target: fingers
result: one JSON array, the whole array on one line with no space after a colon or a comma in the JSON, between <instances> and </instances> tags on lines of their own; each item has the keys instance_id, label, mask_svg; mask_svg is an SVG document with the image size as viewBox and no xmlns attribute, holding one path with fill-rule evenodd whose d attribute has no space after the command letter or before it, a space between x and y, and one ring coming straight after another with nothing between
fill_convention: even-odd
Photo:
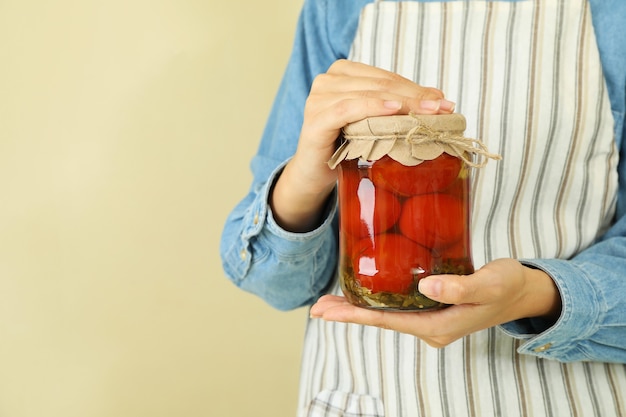
<instances>
[{"instance_id":1,"label":"fingers","mask_svg":"<svg viewBox=\"0 0 626 417\"><path fill-rule=\"evenodd\" d=\"M485 298L485 294L480 291L481 282L468 276L444 275L432 275L421 280L418 285L419 291L426 296L434 300L448 304L475 304L483 302Z\"/></svg>"},{"instance_id":2,"label":"fingers","mask_svg":"<svg viewBox=\"0 0 626 417\"><path fill-rule=\"evenodd\" d=\"M348 124L370 117L415 113L420 114L439 114L450 113L454 111L455 104L444 99L416 99L417 93L408 97L409 90L403 95L388 91L370 90L365 89L361 90L351 90L339 93L327 91L312 91L307 100L305 111L305 129L304 134L309 133L305 130L309 127L315 130L315 136L319 137L319 130L329 131L329 137L335 136L335 131ZM332 88L330 85L324 88Z\"/></svg>"},{"instance_id":3,"label":"fingers","mask_svg":"<svg viewBox=\"0 0 626 417\"><path fill-rule=\"evenodd\" d=\"M391 91L399 94L406 89L412 91L416 99L425 100L432 100L443 99L444 95L441 90L434 88L421 86L406 78L398 74L376 67L356 62L345 60L337 60L329 69L326 74L321 76L317 81L340 80L343 85L343 91L356 90L362 90Z\"/></svg>"},{"instance_id":4,"label":"fingers","mask_svg":"<svg viewBox=\"0 0 626 417\"><path fill-rule=\"evenodd\" d=\"M331 295L325 295L319 299L317 303L312 306L310 312L311 318L347 323L352 323L377 327L413 335L420 338L433 347L442 347L447 345L461 337L465 334L463 328L454 324L461 322L461 318L465 315L465 307L457 306L431 312L390 312L363 308L352 305L343 297Z\"/></svg>"},{"instance_id":5,"label":"fingers","mask_svg":"<svg viewBox=\"0 0 626 417\"><path fill-rule=\"evenodd\" d=\"M404 81L397 82L389 79L384 79L337 76L324 74L317 77L311 91L310 99L308 103L310 108L311 102L317 107L324 108L339 104L343 105L344 101L374 100L382 102L391 101L402 103L398 113L407 114L411 112L419 114L437 114L452 113L455 108L455 103L445 99L440 91L433 88L428 88Z\"/></svg>"},{"instance_id":6,"label":"fingers","mask_svg":"<svg viewBox=\"0 0 626 417\"><path fill-rule=\"evenodd\" d=\"M324 97L318 96L310 96L305 116L310 118L314 117L320 121L330 120L333 126L342 127L347 124L369 117L383 116L397 114L437 114L452 113L455 107L455 103L445 100L418 100L414 98L392 94L388 92L360 91L351 91L340 95L335 94Z\"/></svg>"},{"instance_id":7,"label":"fingers","mask_svg":"<svg viewBox=\"0 0 626 417\"><path fill-rule=\"evenodd\" d=\"M346 322L354 323L401 331L400 328L403 328L401 321L398 320L403 313L395 312L391 313L379 310L373 310L357 307L351 304L343 297L331 295L325 295L319 299L317 303L311 307L310 314L312 318L320 318L331 321Z\"/></svg>"},{"instance_id":8,"label":"fingers","mask_svg":"<svg viewBox=\"0 0 626 417\"><path fill-rule=\"evenodd\" d=\"M514 279L504 280L501 275L488 268L484 268L471 275L431 275L419 281L418 288L421 293L434 300L449 304L484 304L499 300L507 294L514 292L516 283Z\"/></svg>"},{"instance_id":9,"label":"fingers","mask_svg":"<svg viewBox=\"0 0 626 417\"><path fill-rule=\"evenodd\" d=\"M333 141L336 136L335 131L350 123L355 122L370 117L392 115L397 114L402 111L403 105L401 98L395 97L387 97L383 95L379 97L360 97L351 93L341 96L334 96L318 100L317 102L309 101L308 107L305 112L305 121L307 122L304 127L306 129L310 127L315 130L315 135L319 136L318 131L322 129L333 133ZM306 135L308 131L304 130L302 135Z\"/></svg>"},{"instance_id":10,"label":"fingers","mask_svg":"<svg viewBox=\"0 0 626 417\"><path fill-rule=\"evenodd\" d=\"M381 70L380 76L364 76L361 74L337 74L327 73L317 76L312 86L312 91L321 93L326 92L341 93L358 92L363 93L367 92L378 93L387 93L390 95L411 97L416 100L440 100L444 98L443 92L435 88L421 86L398 75L389 73Z\"/></svg>"},{"instance_id":11,"label":"fingers","mask_svg":"<svg viewBox=\"0 0 626 417\"><path fill-rule=\"evenodd\" d=\"M359 100L370 101L360 108L359 116L364 117L375 116L383 108L383 115L390 113L384 111L384 102L398 102L402 104L396 112L402 114L414 113L425 114L450 113L454 111L454 103L445 99L442 91L435 88L422 86L397 74L375 67L345 60L339 60L330 67L327 73L319 75L313 82L308 106L322 108L337 107L336 112L340 114L345 113L345 109L353 107ZM373 110L374 114L364 111L366 109Z\"/></svg>"}]
</instances>

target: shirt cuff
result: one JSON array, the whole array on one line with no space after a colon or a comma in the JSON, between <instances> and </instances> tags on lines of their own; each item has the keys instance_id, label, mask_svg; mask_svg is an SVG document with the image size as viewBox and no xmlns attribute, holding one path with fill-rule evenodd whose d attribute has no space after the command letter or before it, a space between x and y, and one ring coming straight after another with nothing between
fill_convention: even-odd
<instances>
[{"instance_id":1,"label":"shirt cuff","mask_svg":"<svg viewBox=\"0 0 626 417\"><path fill-rule=\"evenodd\" d=\"M556 259L548 260L521 260L522 265L543 270L553 279L561 295L562 305L561 315L555 323L549 323L543 320L534 318L517 320L499 326L505 333L513 337L527 341L518 348L519 353L533 355L549 359L564 360L573 356L572 350L576 350L580 341L587 339L599 330L603 314L602 307L603 303L586 273L573 262Z\"/></svg>"},{"instance_id":2,"label":"shirt cuff","mask_svg":"<svg viewBox=\"0 0 626 417\"><path fill-rule=\"evenodd\" d=\"M333 220L337 212L337 190L335 188L329 197L326 204L320 225L311 231L305 232L292 232L285 229L278 224L275 219L269 204L269 195L273 185L282 172L286 162L278 167L271 175L264 191L264 205L264 211L258 210L263 215L266 226L262 233L264 239L268 239L268 244L280 247L285 245L280 243L285 241L294 242L301 242L314 240L324 234L332 225Z\"/></svg>"},{"instance_id":3,"label":"shirt cuff","mask_svg":"<svg viewBox=\"0 0 626 417\"><path fill-rule=\"evenodd\" d=\"M284 161L269 176L268 181L263 184L263 188L258 193L258 197L251 206L243 221L246 226L242 235L244 242L254 237L263 240L265 245L272 248L283 255L295 256L300 255L302 251L309 252L311 246L317 246L313 243L318 239L325 240L324 235L331 226L337 211L337 195L336 188L328 199L321 224L316 228L308 232L292 232L284 229L277 223L270 208L269 201L271 189L283 170L288 161ZM298 243L295 246L289 243ZM302 245L305 241L308 245Z\"/></svg>"}]
</instances>

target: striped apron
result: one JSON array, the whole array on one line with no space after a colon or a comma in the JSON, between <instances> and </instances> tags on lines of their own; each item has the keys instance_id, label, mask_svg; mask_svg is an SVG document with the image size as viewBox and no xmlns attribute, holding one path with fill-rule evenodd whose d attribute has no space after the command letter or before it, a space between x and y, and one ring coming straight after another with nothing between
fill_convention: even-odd
<instances>
[{"instance_id":1,"label":"striped apron","mask_svg":"<svg viewBox=\"0 0 626 417\"><path fill-rule=\"evenodd\" d=\"M402 2L376 1L363 8L350 59L394 71L422 85L440 88L468 121L466 136L482 139L491 151L503 155L503 161L491 162L473 174L472 249L476 268L498 257L525 258L568 258L586 247L607 228L614 212L617 182L617 152L614 141L613 121L587 0L525 0L513 2L472 0L441 2ZM472 334L442 349L432 348L415 337L373 327L313 320L308 323L304 350L298 416L324 417L437 417L626 416L626 369L625 365L586 362L562 363L516 353L521 342L493 328ZM337 284L332 292L341 294Z\"/></svg>"}]
</instances>

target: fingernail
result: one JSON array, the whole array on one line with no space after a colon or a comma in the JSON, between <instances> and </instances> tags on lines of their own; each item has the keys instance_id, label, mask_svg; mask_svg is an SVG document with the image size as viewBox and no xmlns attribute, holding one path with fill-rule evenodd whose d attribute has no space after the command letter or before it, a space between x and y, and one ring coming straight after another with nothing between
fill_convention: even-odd
<instances>
[{"instance_id":1,"label":"fingernail","mask_svg":"<svg viewBox=\"0 0 626 417\"><path fill-rule=\"evenodd\" d=\"M420 107L425 110L431 111L435 112L440 110L441 104L441 100L422 100L420 103Z\"/></svg>"},{"instance_id":2,"label":"fingernail","mask_svg":"<svg viewBox=\"0 0 626 417\"><path fill-rule=\"evenodd\" d=\"M441 280L432 278L425 278L420 281L418 285L419 291L423 294L430 297L438 297L441 293L442 284Z\"/></svg>"},{"instance_id":3,"label":"fingernail","mask_svg":"<svg viewBox=\"0 0 626 417\"><path fill-rule=\"evenodd\" d=\"M391 109L398 110L402 107L402 103L398 101L384 101L384 103L383 104L385 108Z\"/></svg>"},{"instance_id":4,"label":"fingernail","mask_svg":"<svg viewBox=\"0 0 626 417\"><path fill-rule=\"evenodd\" d=\"M440 109L446 111L450 112L450 113L454 112L456 104L454 102L444 99L442 99L440 103Z\"/></svg>"}]
</instances>

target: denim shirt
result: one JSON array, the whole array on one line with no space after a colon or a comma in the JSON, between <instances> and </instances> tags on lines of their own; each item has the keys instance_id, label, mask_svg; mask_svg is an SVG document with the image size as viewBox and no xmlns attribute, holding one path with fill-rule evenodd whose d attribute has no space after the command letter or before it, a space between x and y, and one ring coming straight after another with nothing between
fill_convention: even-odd
<instances>
[{"instance_id":1,"label":"denim shirt","mask_svg":"<svg viewBox=\"0 0 626 417\"><path fill-rule=\"evenodd\" d=\"M292 53L258 149L251 163L253 182L247 195L232 211L226 221L221 239L220 252L225 273L239 287L259 296L277 309L287 310L311 304L325 291L334 278L338 255L336 198L329 203L325 219L319 228L307 233L294 233L284 230L275 222L268 204L271 185L295 151L303 118L304 105L314 78L338 59L347 57L354 37L361 8L373 0L306 0L299 19ZM620 180L615 221L611 229L594 244L571 259L524 259L523 264L543 270L551 276L559 289L562 301L562 313L556 323L543 323L538 319L525 319L503 324L499 327L512 337L525 339L518 352L563 361L589 360L626 363L626 215L626 151L624 122L626 103L626 39L622 32L626 19L626 2L622 0L590 0L592 16L615 123L615 139L620 152L619 176Z\"/></svg>"}]
</instances>

